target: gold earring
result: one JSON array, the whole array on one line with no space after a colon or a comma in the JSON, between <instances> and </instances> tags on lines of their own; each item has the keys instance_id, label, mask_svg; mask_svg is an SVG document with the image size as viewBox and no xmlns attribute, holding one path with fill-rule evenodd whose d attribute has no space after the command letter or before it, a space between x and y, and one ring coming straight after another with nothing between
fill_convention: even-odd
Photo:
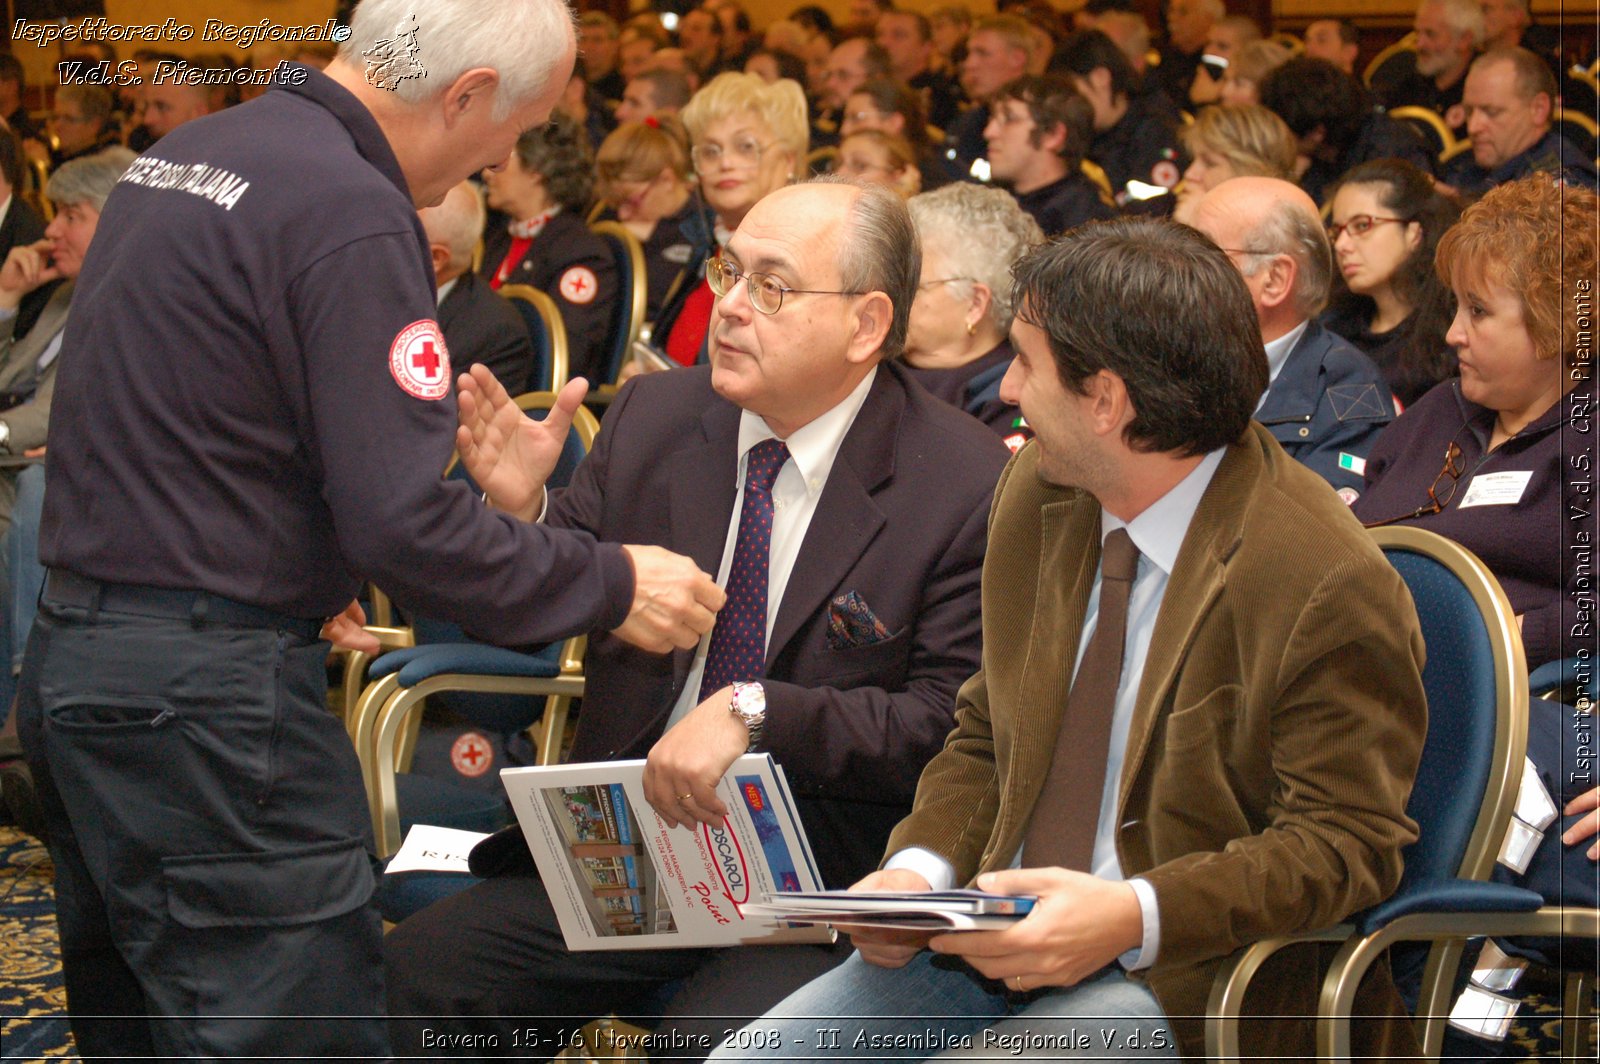
<instances>
[{"instance_id":1,"label":"gold earring","mask_svg":"<svg viewBox=\"0 0 1600 1064\"><path fill-rule=\"evenodd\" d=\"M975 322L969 321L966 324L966 330L968 335L971 336L975 335L976 330L976 326Z\"/></svg>"}]
</instances>

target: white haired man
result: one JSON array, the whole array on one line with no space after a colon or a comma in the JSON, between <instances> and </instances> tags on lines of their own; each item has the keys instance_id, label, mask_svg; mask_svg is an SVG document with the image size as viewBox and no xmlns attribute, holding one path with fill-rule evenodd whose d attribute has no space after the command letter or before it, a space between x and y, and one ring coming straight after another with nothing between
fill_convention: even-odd
<instances>
[{"instance_id":1,"label":"white haired man","mask_svg":"<svg viewBox=\"0 0 1600 1064\"><path fill-rule=\"evenodd\" d=\"M473 252L484 231L486 212L481 195L472 183L464 181L451 190L440 205L419 211L428 240L437 291L438 319L455 366L464 373L474 364L484 364L514 396L542 386L534 379L535 359L531 338L516 309L472 269Z\"/></svg>"},{"instance_id":2,"label":"white haired man","mask_svg":"<svg viewBox=\"0 0 1600 1064\"><path fill-rule=\"evenodd\" d=\"M606 628L653 651L696 644L723 595L691 561L657 548L620 547L512 520L439 478L456 427L448 348L438 325L428 250L417 208L437 203L474 170L502 166L521 130L546 120L575 60L573 17L559 0L364 0L326 73L290 63L259 99L172 131L133 164L107 200L60 356L51 433L73 445L53 450L38 553L49 569L17 697L20 729L51 838L65 982L77 1049L86 1056L382 1058L388 1056L369 813L349 737L326 709L326 640L376 650L352 597L368 578L412 608L468 625L482 638L523 645ZM565 439L565 418L553 418L550 447ZM568 412L581 400L581 384L563 396Z\"/></svg>"},{"instance_id":3,"label":"white haired man","mask_svg":"<svg viewBox=\"0 0 1600 1064\"><path fill-rule=\"evenodd\" d=\"M1485 40L1484 9L1477 0L1422 0L1415 15L1416 52L1414 66L1401 63L1396 77L1375 79L1372 86L1387 107L1420 106L1436 111L1457 134L1465 134L1466 118L1462 98L1468 67Z\"/></svg>"}]
</instances>

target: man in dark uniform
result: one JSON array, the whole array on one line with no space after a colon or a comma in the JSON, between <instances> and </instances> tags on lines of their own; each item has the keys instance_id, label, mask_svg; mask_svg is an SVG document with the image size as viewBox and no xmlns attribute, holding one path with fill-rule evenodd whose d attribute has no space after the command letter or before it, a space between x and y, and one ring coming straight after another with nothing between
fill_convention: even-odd
<instances>
[{"instance_id":1,"label":"man in dark uniform","mask_svg":"<svg viewBox=\"0 0 1600 1064\"><path fill-rule=\"evenodd\" d=\"M1060 46L1052 63L1052 73L1067 74L1093 107L1095 136L1087 155L1104 170L1119 205L1144 196L1128 186L1133 181L1166 189L1174 188L1189 163L1178 136L1179 118L1166 94L1143 86L1122 52L1109 37L1097 29L1076 33Z\"/></svg>"},{"instance_id":2,"label":"man in dark uniform","mask_svg":"<svg viewBox=\"0 0 1600 1064\"><path fill-rule=\"evenodd\" d=\"M486 212L480 194L470 180L456 185L440 205L419 211L428 238L438 296L438 320L456 368L465 373L474 364L484 364L514 396L535 389L536 358L531 338L522 317L509 301L497 294L471 269L474 249L483 231Z\"/></svg>"},{"instance_id":3,"label":"man in dark uniform","mask_svg":"<svg viewBox=\"0 0 1600 1064\"><path fill-rule=\"evenodd\" d=\"M1047 237L1054 237L1085 222L1114 217L1116 212L1102 200L1099 190L1079 169L1092 133L1092 108L1063 78L1028 76L1009 85L993 103L986 136L993 179L1009 187L1021 208L1033 217Z\"/></svg>"},{"instance_id":4,"label":"man in dark uniform","mask_svg":"<svg viewBox=\"0 0 1600 1064\"><path fill-rule=\"evenodd\" d=\"M1420 106L1435 111L1457 135L1465 135L1465 116L1462 105L1465 76L1472 58L1485 40L1484 10L1476 0L1421 0L1414 21L1416 48L1412 62L1397 59L1392 65L1394 74L1383 71L1373 78L1372 88L1387 107Z\"/></svg>"},{"instance_id":5,"label":"man in dark uniform","mask_svg":"<svg viewBox=\"0 0 1600 1064\"><path fill-rule=\"evenodd\" d=\"M464 487L441 480L456 417L419 207L436 203L469 173L505 161L519 130L545 120L575 58L570 12L555 0L365 0L328 74L285 66L276 89L241 107L181 126L135 162L110 197L80 279L58 377L40 554L49 571L18 694L21 732L51 835L65 982L78 1050L86 1056L374 1058L387 1055L369 814L350 740L326 707L326 634L359 647L358 580L369 577L411 608L460 622L482 638L525 644L608 627L652 650L695 644L723 596L692 563L658 548L613 547L490 512Z\"/></svg>"},{"instance_id":6,"label":"man in dark uniform","mask_svg":"<svg viewBox=\"0 0 1600 1064\"><path fill-rule=\"evenodd\" d=\"M1596 185L1595 163L1551 126L1551 113L1557 90L1556 82L1542 58L1528 50L1519 47L1493 50L1475 60L1467 76L1464 97L1472 149L1448 163L1441 180L1465 195L1476 197L1499 185L1540 171L1593 189Z\"/></svg>"},{"instance_id":7,"label":"man in dark uniform","mask_svg":"<svg viewBox=\"0 0 1600 1064\"><path fill-rule=\"evenodd\" d=\"M1221 0L1172 0L1166 7L1167 40L1160 50L1160 61L1149 74L1153 83L1152 87L1160 91L1176 106L1187 101L1189 88L1197 71L1207 38L1213 25L1227 13Z\"/></svg>"},{"instance_id":8,"label":"man in dark uniform","mask_svg":"<svg viewBox=\"0 0 1600 1064\"><path fill-rule=\"evenodd\" d=\"M879 17L875 31L876 40L889 56L893 76L922 94L929 123L942 130L947 129L957 116L962 97L960 87L946 71L933 69L935 54L931 26L926 16L919 12L906 10L889 10Z\"/></svg>"},{"instance_id":9,"label":"man in dark uniform","mask_svg":"<svg viewBox=\"0 0 1600 1064\"><path fill-rule=\"evenodd\" d=\"M984 131L988 124L990 102L1004 87L1027 73L1032 54L1031 30L1025 20L1009 15L998 15L978 20L969 36L960 75L962 86L973 105L946 128L946 160L953 172L964 179L985 178L973 173L973 164L987 155Z\"/></svg>"},{"instance_id":10,"label":"man in dark uniform","mask_svg":"<svg viewBox=\"0 0 1600 1064\"><path fill-rule=\"evenodd\" d=\"M1435 169L1434 156L1415 127L1391 117L1376 105L1362 84L1327 61L1298 55L1269 72L1260 83L1261 104L1281 117L1297 140L1299 154L1311 160L1299 179L1300 186L1319 204L1340 176L1362 162L1384 158L1401 159L1432 175Z\"/></svg>"}]
</instances>

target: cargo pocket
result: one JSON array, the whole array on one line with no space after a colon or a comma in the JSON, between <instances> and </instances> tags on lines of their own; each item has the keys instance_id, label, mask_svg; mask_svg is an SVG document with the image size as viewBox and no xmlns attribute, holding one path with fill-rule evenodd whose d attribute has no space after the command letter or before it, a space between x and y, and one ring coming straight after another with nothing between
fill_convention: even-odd
<instances>
[{"instance_id":1,"label":"cargo pocket","mask_svg":"<svg viewBox=\"0 0 1600 1064\"><path fill-rule=\"evenodd\" d=\"M342 840L310 846L258 853L172 857L163 860L163 876L167 887L169 912L180 925L193 929L259 926L290 926L316 922L353 911L369 900L375 888L374 871L362 840Z\"/></svg>"},{"instance_id":2,"label":"cargo pocket","mask_svg":"<svg viewBox=\"0 0 1600 1064\"><path fill-rule=\"evenodd\" d=\"M361 840L338 841L252 853L174 857L161 861L168 912L175 926L170 949L163 951L161 979L174 995L159 1012L209 1018L200 1028L203 1043L211 1045L259 1044L285 1033L245 1032L245 1017L257 1017L265 1029L273 1017L381 1015L381 921L370 902L376 885L374 867Z\"/></svg>"}]
</instances>

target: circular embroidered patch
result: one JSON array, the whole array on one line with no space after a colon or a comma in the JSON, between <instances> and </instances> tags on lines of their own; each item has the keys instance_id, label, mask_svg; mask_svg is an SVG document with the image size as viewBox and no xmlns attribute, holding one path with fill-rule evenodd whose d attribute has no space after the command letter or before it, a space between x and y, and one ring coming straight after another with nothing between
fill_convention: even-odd
<instances>
[{"instance_id":1,"label":"circular embroidered patch","mask_svg":"<svg viewBox=\"0 0 1600 1064\"><path fill-rule=\"evenodd\" d=\"M566 300L575 304L588 304L596 297L598 285L596 276L588 267L574 266L565 271L559 280L559 291Z\"/></svg>"},{"instance_id":2,"label":"circular embroidered patch","mask_svg":"<svg viewBox=\"0 0 1600 1064\"><path fill-rule=\"evenodd\" d=\"M413 323L401 331L392 342L389 360L392 376L404 391L418 399L437 400L449 393L451 374L449 355L442 332L434 320L424 319Z\"/></svg>"},{"instance_id":3,"label":"circular embroidered patch","mask_svg":"<svg viewBox=\"0 0 1600 1064\"><path fill-rule=\"evenodd\" d=\"M1161 160L1155 164L1151 172L1153 182L1165 188L1173 188L1178 182L1181 175L1175 163L1169 160Z\"/></svg>"},{"instance_id":4,"label":"circular embroidered patch","mask_svg":"<svg viewBox=\"0 0 1600 1064\"><path fill-rule=\"evenodd\" d=\"M469 731L460 735L451 747L451 763L455 770L463 776L475 778L484 775L492 766L494 759L493 747L489 740L481 734L473 731Z\"/></svg>"}]
</instances>

